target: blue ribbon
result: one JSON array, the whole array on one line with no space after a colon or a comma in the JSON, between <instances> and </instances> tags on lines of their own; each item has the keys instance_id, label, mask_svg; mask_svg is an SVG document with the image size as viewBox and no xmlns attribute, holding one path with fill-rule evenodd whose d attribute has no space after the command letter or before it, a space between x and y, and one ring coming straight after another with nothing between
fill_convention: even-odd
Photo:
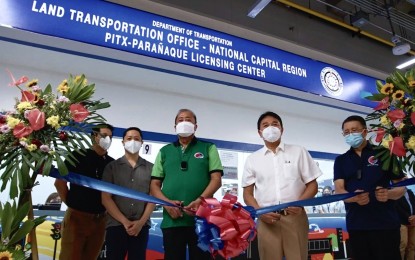
<instances>
[{"instance_id":1,"label":"blue ribbon","mask_svg":"<svg viewBox=\"0 0 415 260\"><path fill-rule=\"evenodd\" d=\"M168 202L154 197L147 194L130 189L110 183L102 181L85 176L81 175L71 172L64 176L60 175L59 171L55 168L50 171L49 176L53 177L57 179L61 179L71 183L87 187L93 189L110 193L116 195L122 196L134 199L141 201L146 202L168 206L177 206Z\"/></svg>"},{"instance_id":2,"label":"blue ribbon","mask_svg":"<svg viewBox=\"0 0 415 260\"><path fill-rule=\"evenodd\" d=\"M278 211L285 208L292 206L312 206L330 203L333 202L350 198L365 192L349 192L351 193L337 194L333 195L314 198L296 201L281 204L262 208L258 209L253 212L252 209L247 209L250 213L259 216L266 213ZM401 187L413 185L415 184L415 178L410 178L399 182L391 184L388 188Z\"/></svg>"},{"instance_id":3,"label":"blue ribbon","mask_svg":"<svg viewBox=\"0 0 415 260\"><path fill-rule=\"evenodd\" d=\"M64 176L60 175L59 171L54 167L48 175L57 179L62 179L68 182L113 194L135 199L141 201L168 206L179 207L176 205L168 202L138 191L130 189L110 183L91 178L71 172ZM351 193L338 194L302 200L285 203L267 207L256 209L248 206L244 207L251 215L254 218L266 213L273 212L292 206L312 206L325 204L353 197L363 192L349 192ZM392 184L388 188L409 186L415 184L415 178L411 178Z\"/></svg>"}]
</instances>

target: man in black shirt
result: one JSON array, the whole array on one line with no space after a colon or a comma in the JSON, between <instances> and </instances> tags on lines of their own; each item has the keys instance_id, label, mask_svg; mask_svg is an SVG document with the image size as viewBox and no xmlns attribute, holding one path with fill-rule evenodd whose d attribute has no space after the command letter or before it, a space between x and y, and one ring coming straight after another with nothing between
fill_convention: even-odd
<instances>
[{"instance_id":1,"label":"man in black shirt","mask_svg":"<svg viewBox=\"0 0 415 260\"><path fill-rule=\"evenodd\" d=\"M80 260L84 259L86 260L97 259L104 242L106 221L105 214L105 208L101 203L101 192L96 190L71 183L69 190L66 181L58 179L55 182L55 186L62 200L68 207L62 225L62 235L60 256L60 260L71 260L75 259ZM92 149L88 149L84 155L77 153L74 154L77 160L76 165L72 166L69 162L65 162L70 172L101 180L105 166L114 159L107 155L107 150L111 144L113 128L110 124L105 124L93 129L91 136L92 142Z\"/></svg>"}]
</instances>

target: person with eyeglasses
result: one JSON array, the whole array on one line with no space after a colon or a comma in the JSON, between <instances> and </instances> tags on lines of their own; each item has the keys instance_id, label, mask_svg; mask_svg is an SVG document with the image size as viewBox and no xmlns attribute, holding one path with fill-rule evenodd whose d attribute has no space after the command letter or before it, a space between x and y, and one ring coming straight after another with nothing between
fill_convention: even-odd
<instances>
[{"instance_id":1,"label":"person with eyeglasses","mask_svg":"<svg viewBox=\"0 0 415 260\"><path fill-rule=\"evenodd\" d=\"M97 259L101 251L104 242L106 219L105 208L101 202L101 192L90 188L70 183L69 188L66 180L56 179L55 186L62 201L68 206L62 224L62 232L61 247L59 259L63 260L82 259L88 260L93 259ZM113 131L113 126L106 124L95 126L91 134L92 148L83 153L78 152L73 154L75 158L70 161L64 161L69 171L95 179L101 180L104 169L106 165L114 160L107 152L111 144Z\"/></svg>"},{"instance_id":2,"label":"person with eyeglasses","mask_svg":"<svg viewBox=\"0 0 415 260\"><path fill-rule=\"evenodd\" d=\"M250 155L246 160L242 177L243 197L246 204L256 209L301 200L313 198L317 193L318 189L317 178L323 174L317 164L306 149L301 146L283 143L282 136L284 131L282 119L278 114L268 111L259 116L257 123L257 133L263 140L264 146ZM296 207L292 206L277 212L272 212L261 215L258 219L257 225L258 237L258 248L260 259L269 260L304 260L308 259L308 237L309 225L307 215L303 207Z\"/></svg>"},{"instance_id":3,"label":"person with eyeglasses","mask_svg":"<svg viewBox=\"0 0 415 260\"><path fill-rule=\"evenodd\" d=\"M107 258L112 260L137 259L146 259L146 251L149 238L149 231L151 224L150 216L154 209L154 204L135 200L127 197L111 194L107 192L102 192L102 203L107 210L108 217L105 240L107 251ZM141 130L136 127L129 127L124 131L122 143L124 147L125 153L122 157L110 163L105 167L102 180L107 182L141 192L146 194L150 193L151 172L154 165L138 155L143 143L143 135Z\"/></svg>"},{"instance_id":4,"label":"person with eyeglasses","mask_svg":"<svg viewBox=\"0 0 415 260\"><path fill-rule=\"evenodd\" d=\"M391 183L401 181L404 177L403 173L397 175L393 174L391 169L383 170L381 159L376 157L377 152L371 144L366 139L368 132L365 119L360 116L354 115L345 119L342 124L342 133L346 144L350 146L349 150L335 159L334 166L334 181L336 194L355 192L363 192L358 195L348 199L344 200L346 211L346 225L349 236L352 260L365 260L369 259L384 260L400 260L401 258L399 247L400 243L400 222L398 214L395 208L395 201L404 195L406 189L403 187L388 189Z\"/></svg>"},{"instance_id":5,"label":"person with eyeglasses","mask_svg":"<svg viewBox=\"0 0 415 260\"><path fill-rule=\"evenodd\" d=\"M195 213L201 202L201 197L206 198L213 197L214 193L221 187L221 177L223 174L223 169L216 146L212 143L201 140L195 137L195 132L197 128L197 121L195 113L188 109L180 109L176 115L174 125L178 140L161 148L156 158L152 173L151 190L151 194L156 197L181 207L171 207L165 206L163 212L163 219L161 225L163 236L164 260L182 260L186 259L186 248L188 248L188 253L190 260L210 260L211 256L209 252L205 252L197 246L198 242L198 238L195 229Z\"/></svg>"}]
</instances>

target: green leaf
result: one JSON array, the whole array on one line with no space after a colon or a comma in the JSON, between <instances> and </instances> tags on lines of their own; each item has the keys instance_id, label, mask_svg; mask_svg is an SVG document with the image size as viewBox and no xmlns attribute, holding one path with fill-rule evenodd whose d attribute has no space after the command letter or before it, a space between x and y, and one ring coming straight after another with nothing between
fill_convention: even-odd
<instances>
[{"instance_id":1,"label":"green leaf","mask_svg":"<svg viewBox=\"0 0 415 260\"><path fill-rule=\"evenodd\" d=\"M372 96L368 96L364 98L372 101L380 101L386 97L389 96L384 94L378 93L374 93L376 94L372 94Z\"/></svg>"},{"instance_id":2,"label":"green leaf","mask_svg":"<svg viewBox=\"0 0 415 260\"><path fill-rule=\"evenodd\" d=\"M45 215L43 216L41 216L34 219L33 221L36 227L37 226L41 224L46 220L47 216Z\"/></svg>"},{"instance_id":3,"label":"green leaf","mask_svg":"<svg viewBox=\"0 0 415 260\"><path fill-rule=\"evenodd\" d=\"M12 176L11 184L9 188L10 188L9 194L11 199L17 198L19 194L19 184L18 180L19 174L17 173Z\"/></svg>"},{"instance_id":4,"label":"green leaf","mask_svg":"<svg viewBox=\"0 0 415 260\"><path fill-rule=\"evenodd\" d=\"M27 216L30 209L30 205L29 202L26 202L18 208L13 219L12 228L12 230L14 230L18 228L25 217Z\"/></svg>"},{"instance_id":5,"label":"green leaf","mask_svg":"<svg viewBox=\"0 0 415 260\"><path fill-rule=\"evenodd\" d=\"M45 89L44 88L43 94L48 94L52 93L52 88L50 84L48 84Z\"/></svg>"},{"instance_id":6,"label":"green leaf","mask_svg":"<svg viewBox=\"0 0 415 260\"><path fill-rule=\"evenodd\" d=\"M35 226L35 224L31 221L25 221L23 224L17 231L10 239L9 244L13 245L25 237Z\"/></svg>"},{"instance_id":7,"label":"green leaf","mask_svg":"<svg viewBox=\"0 0 415 260\"><path fill-rule=\"evenodd\" d=\"M52 166L52 162L53 162L52 158L48 157L48 158L45 162L43 166L42 173L43 175L48 176L50 172Z\"/></svg>"},{"instance_id":8,"label":"green leaf","mask_svg":"<svg viewBox=\"0 0 415 260\"><path fill-rule=\"evenodd\" d=\"M391 158L389 155L386 160L383 161L382 170L387 171L390 169Z\"/></svg>"},{"instance_id":9,"label":"green leaf","mask_svg":"<svg viewBox=\"0 0 415 260\"><path fill-rule=\"evenodd\" d=\"M22 161L20 171L22 182L21 187L25 188L29 186L30 184L30 180L29 182L30 176L30 169L29 165ZM24 158L24 156L21 157Z\"/></svg>"},{"instance_id":10,"label":"green leaf","mask_svg":"<svg viewBox=\"0 0 415 260\"><path fill-rule=\"evenodd\" d=\"M378 80L376 82L376 88L379 93L381 93L381 90L383 86L384 85L382 81Z\"/></svg>"},{"instance_id":11,"label":"green leaf","mask_svg":"<svg viewBox=\"0 0 415 260\"><path fill-rule=\"evenodd\" d=\"M1 217L1 221L2 233L1 235L2 241L10 236L11 232L11 226L13 218L13 211L10 203L8 201L4 206Z\"/></svg>"},{"instance_id":12,"label":"green leaf","mask_svg":"<svg viewBox=\"0 0 415 260\"><path fill-rule=\"evenodd\" d=\"M55 157L60 174L64 176L68 174L68 170L66 166L58 153L55 153Z\"/></svg>"}]
</instances>

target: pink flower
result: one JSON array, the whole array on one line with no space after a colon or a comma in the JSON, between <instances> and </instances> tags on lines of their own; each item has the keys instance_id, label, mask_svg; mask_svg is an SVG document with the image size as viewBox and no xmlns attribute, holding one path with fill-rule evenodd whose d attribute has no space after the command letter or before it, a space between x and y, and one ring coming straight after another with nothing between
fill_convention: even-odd
<instances>
[{"instance_id":1,"label":"pink flower","mask_svg":"<svg viewBox=\"0 0 415 260\"><path fill-rule=\"evenodd\" d=\"M27 101L25 102L31 102L35 101L36 97L34 94L29 91L21 91L22 95L21 102Z\"/></svg>"},{"instance_id":2,"label":"pink flower","mask_svg":"<svg viewBox=\"0 0 415 260\"><path fill-rule=\"evenodd\" d=\"M397 110L390 111L387 113L387 117L393 122L394 122L400 119L404 119L405 117L405 113L400 109L395 109Z\"/></svg>"},{"instance_id":3,"label":"pink flower","mask_svg":"<svg viewBox=\"0 0 415 260\"><path fill-rule=\"evenodd\" d=\"M41 145L40 148L41 151L47 153L51 150L50 149L49 146L45 145Z\"/></svg>"},{"instance_id":4,"label":"pink flower","mask_svg":"<svg viewBox=\"0 0 415 260\"><path fill-rule=\"evenodd\" d=\"M69 102L69 99L65 96L61 96L56 100L59 102L66 102L64 103Z\"/></svg>"},{"instance_id":5,"label":"pink flower","mask_svg":"<svg viewBox=\"0 0 415 260\"><path fill-rule=\"evenodd\" d=\"M70 107L71 114L74 121L77 122L82 122L83 120L89 116L89 111L82 105L78 103L76 104L72 104Z\"/></svg>"},{"instance_id":6,"label":"pink flower","mask_svg":"<svg viewBox=\"0 0 415 260\"><path fill-rule=\"evenodd\" d=\"M402 157L406 155L406 152L403 143L403 141L401 137L395 137L392 142L389 143L389 148L391 152L391 154L393 154L397 156Z\"/></svg>"},{"instance_id":7,"label":"pink flower","mask_svg":"<svg viewBox=\"0 0 415 260\"><path fill-rule=\"evenodd\" d=\"M388 108L390 105L389 98L388 96L384 98L379 102L379 104L373 109L377 111L378 110L382 110Z\"/></svg>"},{"instance_id":8,"label":"pink flower","mask_svg":"<svg viewBox=\"0 0 415 260\"><path fill-rule=\"evenodd\" d=\"M10 127L6 124L2 125L0 127L0 132L4 134L4 133L8 133L10 131Z\"/></svg>"},{"instance_id":9,"label":"pink flower","mask_svg":"<svg viewBox=\"0 0 415 260\"><path fill-rule=\"evenodd\" d=\"M36 85L32 87L32 91L37 92L41 90L42 89L38 86Z\"/></svg>"},{"instance_id":10,"label":"pink flower","mask_svg":"<svg viewBox=\"0 0 415 260\"><path fill-rule=\"evenodd\" d=\"M16 125L13 130L13 134L16 138L20 138L25 137L31 134L33 130L32 129L30 126L26 126L22 123L20 123Z\"/></svg>"},{"instance_id":11,"label":"pink flower","mask_svg":"<svg viewBox=\"0 0 415 260\"><path fill-rule=\"evenodd\" d=\"M43 128L45 123L45 113L36 108L29 111L28 111L27 115L26 115L32 129L35 131L39 130Z\"/></svg>"},{"instance_id":12,"label":"pink flower","mask_svg":"<svg viewBox=\"0 0 415 260\"><path fill-rule=\"evenodd\" d=\"M415 112L412 112L410 118L413 125L415 125Z\"/></svg>"},{"instance_id":13,"label":"pink flower","mask_svg":"<svg viewBox=\"0 0 415 260\"><path fill-rule=\"evenodd\" d=\"M13 82L9 83L9 86L17 86L22 84L28 81L28 77L27 76L23 76L18 80L16 81L12 73L7 69L6 70L8 73L12 81Z\"/></svg>"}]
</instances>

